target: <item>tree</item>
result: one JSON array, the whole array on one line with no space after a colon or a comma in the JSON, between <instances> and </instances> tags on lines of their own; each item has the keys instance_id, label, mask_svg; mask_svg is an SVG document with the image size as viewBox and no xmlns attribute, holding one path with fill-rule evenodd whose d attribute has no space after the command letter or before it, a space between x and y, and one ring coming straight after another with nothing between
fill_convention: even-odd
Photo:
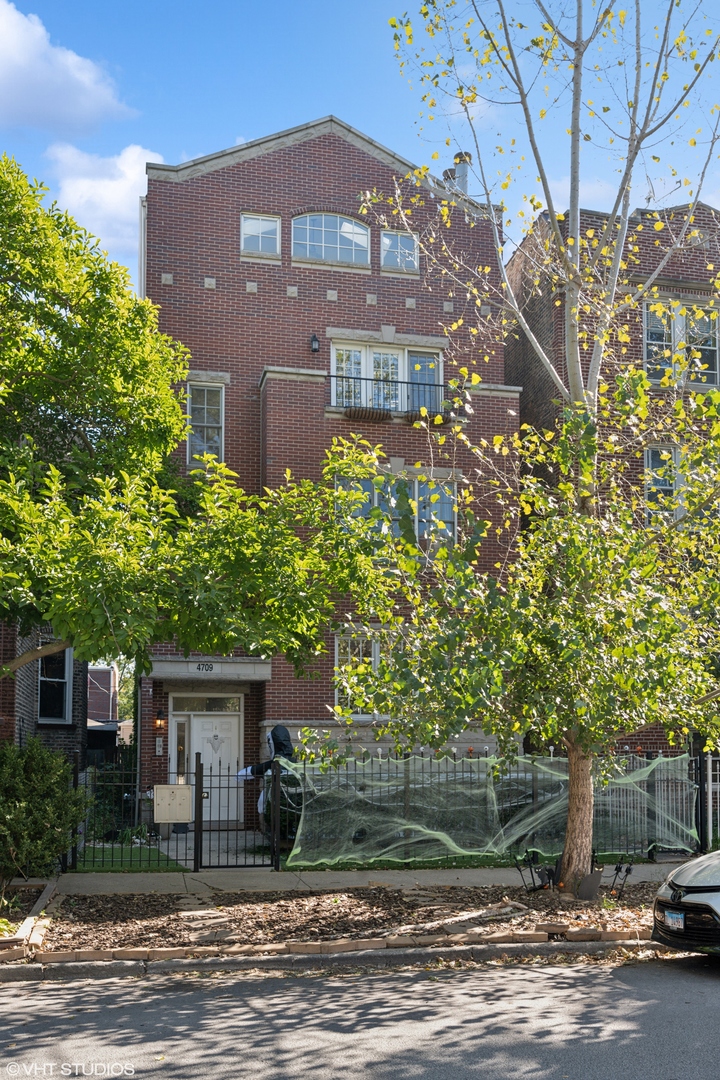
<instances>
[{"instance_id":1,"label":"tree","mask_svg":"<svg viewBox=\"0 0 720 1080\"><path fill-rule=\"evenodd\" d=\"M5 475L27 448L42 466L53 465L84 491L95 477L156 471L185 433L182 399L172 388L187 375L187 349L158 332L156 308L148 301L139 299L131 289L127 269L109 261L96 240L55 206L43 206L44 186L29 182L14 159L0 157L0 223L2 234L0 253L0 474Z\"/></svg>"},{"instance_id":2,"label":"tree","mask_svg":"<svg viewBox=\"0 0 720 1080\"><path fill-rule=\"evenodd\" d=\"M228 468L209 459L200 479L200 514L179 520L172 495L144 477L96 480L96 491L76 499L69 483L52 467L43 488L22 477L0 481L0 597L8 616L21 619L27 609L43 624L51 624L59 647L73 646L77 659L134 657L138 673L150 670L152 644L174 640L180 649L227 654L238 646L253 656L283 652L300 673L323 651L325 631L334 614L337 597L347 596L360 612L391 615L393 578L377 568L379 540L363 517L353 516L358 494L334 488L336 475L348 469L356 476L376 474L379 458L369 445L339 441L328 454L322 482L292 482L261 497L245 495ZM32 649L7 665L10 673L37 655Z\"/></svg>"},{"instance_id":3,"label":"tree","mask_svg":"<svg viewBox=\"0 0 720 1080\"><path fill-rule=\"evenodd\" d=\"M523 737L530 736L535 745L564 747L569 760L569 811L563 863L563 882L572 889L590 868L593 814L592 770L628 731L661 722L671 743L682 746L693 728L704 732L710 744L720 737L720 720L713 705L717 684L720 527L706 507L717 498L720 448L716 434L707 445L702 414L685 432L687 452L679 466L687 476L681 503L670 495L663 502L660 479L651 525L643 530L645 500L629 496L623 460L608 450L600 472L601 514L577 513L578 490L596 473L597 433L585 417L569 412L558 434L526 431L514 447L520 462L513 482L504 472L498 497L508 518L526 523L515 531L514 554L502 577L478 573L478 550L488 538L489 522L474 521L468 509L462 542L436 555L429 583L407 549L403 581L408 608L387 628L363 628L380 642L380 664L351 666L343 674L344 689L356 710L377 715L376 733L393 737L400 751L419 744L442 747L474 720L498 740L500 752L513 758ZM720 404L720 394L713 394L712 417Z\"/></svg>"},{"instance_id":4,"label":"tree","mask_svg":"<svg viewBox=\"0 0 720 1080\"><path fill-rule=\"evenodd\" d=\"M460 498L467 506L488 490L496 492L516 560L498 568L495 579L477 574L472 553L482 534L471 530L438 573L438 587L405 577L412 616L394 628L378 672L348 673L347 684L367 706L397 718L384 726L401 742L442 741L475 718L508 744L527 732L565 746L569 760L569 817L563 861L565 881L575 881L589 870L592 838L592 768L618 735L656 719L678 738L691 721L716 738L718 729L705 700L715 693L717 533L717 392L705 386L702 333L717 320L717 272L708 251L716 233L712 213L700 205L701 190L716 152L720 117L710 80L719 40L700 4L689 10L670 0L648 21L639 0L623 11L572 0L533 1L518 18L501 0L428 0L420 9L420 41L410 17L391 19L403 65L419 76L428 123L445 114L458 165L468 166L467 139L472 147L479 201L470 200L457 183L437 196L438 218L418 236L430 272L467 304L448 331L482 337L489 325L522 344L551 388L557 421L515 442L476 447L478 475ZM427 169L420 169L390 192L367 192L366 205L380 220L413 230L415 206L427 200ZM456 214L484 215L495 233L493 265L476 267L453 245L452 221ZM707 276L706 299L691 305L668 301L657 283L691 253ZM661 327L653 386L632 348L647 303ZM599 173L608 186L604 212L582 215L583 185ZM529 315L539 305L564 312L562 330L540 338ZM677 482L685 486L682 503L670 496L645 531L645 505ZM566 164L568 209L558 210L552 172L561 156ZM638 216L631 200L640 175L648 183L648 209ZM479 378L481 354L456 377L459 406L466 380ZM496 469L494 458L515 453L520 471L511 479ZM679 316L688 318L693 334L667 333ZM643 454L656 446L661 460L648 475ZM677 188L686 193L683 207L666 207ZM459 422L452 434L466 440Z\"/></svg>"},{"instance_id":5,"label":"tree","mask_svg":"<svg viewBox=\"0 0 720 1080\"><path fill-rule=\"evenodd\" d=\"M526 11L532 26L507 11L504 0L431 0L419 10L427 45L416 50L412 20L394 18L396 50L405 49L403 64L416 67L429 121L447 105L455 122L462 118L475 155L474 178L481 192L480 202L493 229L501 287L492 288L490 269L469 266L444 238L444 228L431 228L422 240L431 262L443 267L461 293L468 291L477 312L490 303L506 326L509 315L526 338L561 400L596 411L606 363L618 359L627 330L625 321L648 295L659 296L655 283L679 252L701 242L694 218L718 141L720 106L713 102L711 77L720 38L710 27L701 3L687 12L679 2L668 0L647 22L639 0L625 10L564 0L546 6L543 0L533 0ZM533 290L523 293L509 271L503 225L523 237L526 266L534 290L561 297L565 334L560 354L539 341L525 315ZM584 185L599 173L609 183L600 227L582 230L580 205ZM559 132L567 133L567 211L557 211L549 160L565 154L555 141ZM648 203L655 203L652 225L633 219L633 190L639 173L648 184ZM411 228L412 204L398 186L391 210ZM461 195L441 202L440 223L450 225L454 211L465 211L466 204ZM659 210L678 189L688 194L684 211L662 216ZM641 265L642 233L652 230L654 261L650 270ZM671 146L682 147L684 177L674 162L662 163L661 146L671 155ZM524 181L528 190L517 194L514 212L507 203ZM499 144L483 135L497 129Z\"/></svg>"},{"instance_id":6,"label":"tree","mask_svg":"<svg viewBox=\"0 0 720 1080\"><path fill-rule=\"evenodd\" d=\"M337 598L346 594L365 611L371 604L388 611L391 578L376 570L377 537L371 539L363 517L353 517L356 495L335 489L335 474L374 475L379 466L377 451L363 442L337 442L329 454L322 482L293 482L257 498L243 493L233 473L210 458L183 484L180 498L168 459L187 432L182 398L173 388L187 373L187 350L158 332L156 308L133 295L126 270L108 261L93 239L57 208L42 205L43 187L29 183L15 161L0 159L0 411L0 619L17 623L22 631L50 624L56 641L24 652L0 672L4 677L42 655L72 646L78 659L132 657L138 673L149 671L153 643L174 640L181 649L228 653L238 646L253 655L284 653L300 672L319 655Z\"/></svg>"}]
</instances>

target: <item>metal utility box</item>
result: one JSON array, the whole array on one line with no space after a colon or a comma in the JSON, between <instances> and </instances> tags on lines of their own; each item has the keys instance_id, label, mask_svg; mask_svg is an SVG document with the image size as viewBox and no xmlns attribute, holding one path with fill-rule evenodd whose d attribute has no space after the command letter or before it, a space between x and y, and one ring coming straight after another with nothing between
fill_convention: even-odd
<instances>
[{"instance_id":1,"label":"metal utility box","mask_svg":"<svg viewBox=\"0 0 720 1080\"><path fill-rule=\"evenodd\" d=\"M154 785L154 823L187 823L192 822L194 817L193 809L192 786L176 784L174 785Z\"/></svg>"}]
</instances>

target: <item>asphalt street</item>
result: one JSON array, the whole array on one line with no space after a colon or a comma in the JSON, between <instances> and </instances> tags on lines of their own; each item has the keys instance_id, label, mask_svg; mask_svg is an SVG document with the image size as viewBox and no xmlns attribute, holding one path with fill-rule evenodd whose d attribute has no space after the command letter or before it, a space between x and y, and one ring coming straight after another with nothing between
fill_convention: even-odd
<instances>
[{"instance_id":1,"label":"asphalt street","mask_svg":"<svg viewBox=\"0 0 720 1080\"><path fill-rule=\"evenodd\" d=\"M83 982L6 985L0 988L0 1076L134 1076L143 1078L296 1080L363 1076L377 1080L447 1080L460 1078L572 1080L716 1080L720 1074L720 960L694 956L615 967L586 964L565 967L511 966L280 977L252 974L197 977L179 976Z\"/></svg>"}]
</instances>

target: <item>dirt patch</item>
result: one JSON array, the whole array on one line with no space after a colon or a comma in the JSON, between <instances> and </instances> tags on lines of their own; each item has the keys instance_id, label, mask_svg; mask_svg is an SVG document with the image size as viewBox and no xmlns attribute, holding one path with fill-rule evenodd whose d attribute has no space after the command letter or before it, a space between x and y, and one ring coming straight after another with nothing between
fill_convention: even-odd
<instances>
[{"instance_id":1,"label":"dirt patch","mask_svg":"<svg viewBox=\"0 0 720 1080\"><path fill-rule=\"evenodd\" d=\"M365 888L297 894L279 893L217 893L216 906L198 907L198 913L187 912L188 896L143 895L100 897L66 897L54 917L45 941L45 948L54 949L188 946L216 942L252 944L292 941L316 941L384 936L424 923L442 921L507 899L527 906L527 910L513 910L497 921L482 921L483 930L532 929L538 921L563 921L575 928L599 926L612 931L649 927L652 922L652 903L658 884L646 883L627 887L621 902L602 889L598 901L589 904L566 901L555 892L526 893L522 888L493 887L477 888L443 887L419 887L415 889Z\"/></svg>"},{"instance_id":2,"label":"dirt patch","mask_svg":"<svg viewBox=\"0 0 720 1080\"><path fill-rule=\"evenodd\" d=\"M7 920L11 925L10 935L14 932L22 921L27 917L42 893L42 889L30 888L21 888L17 889L6 889L3 900L0 904L0 920Z\"/></svg>"}]
</instances>

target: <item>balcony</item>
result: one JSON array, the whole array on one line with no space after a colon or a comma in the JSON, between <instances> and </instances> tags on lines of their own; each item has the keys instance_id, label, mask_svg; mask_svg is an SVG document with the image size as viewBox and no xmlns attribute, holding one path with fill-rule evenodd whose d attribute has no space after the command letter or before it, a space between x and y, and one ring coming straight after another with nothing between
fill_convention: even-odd
<instances>
[{"instance_id":1,"label":"balcony","mask_svg":"<svg viewBox=\"0 0 720 1080\"><path fill-rule=\"evenodd\" d=\"M343 375L331 375L330 380L331 406L343 409L345 416L350 419L377 422L389 421L396 416L401 417L411 424L426 417L432 421L440 415L444 424L464 413L457 389L439 383L405 382L380 377L368 378Z\"/></svg>"}]
</instances>

